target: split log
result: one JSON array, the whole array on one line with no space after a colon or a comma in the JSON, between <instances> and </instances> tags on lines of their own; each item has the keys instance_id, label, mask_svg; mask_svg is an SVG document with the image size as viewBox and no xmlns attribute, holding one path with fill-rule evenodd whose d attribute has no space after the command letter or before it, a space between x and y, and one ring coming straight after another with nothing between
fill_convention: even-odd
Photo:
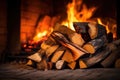
<instances>
[{"instance_id":1,"label":"split log","mask_svg":"<svg viewBox=\"0 0 120 80\"><path fill-rule=\"evenodd\" d=\"M83 34L83 38L85 34L85 38L84 39L86 39L88 42L90 39L94 39L102 36L102 35L107 35L107 33L105 27L103 25L100 25L101 24L95 23L95 22L75 22L73 23L74 27L77 33L81 34L82 33ZM89 35L87 33L89 33ZM83 33L84 33L84 34ZM86 34L85 33L86 33Z\"/></svg>"},{"instance_id":2,"label":"split log","mask_svg":"<svg viewBox=\"0 0 120 80\"><path fill-rule=\"evenodd\" d=\"M58 69L61 70L59 69L64 69L66 65L66 62L63 60L58 60L55 65L57 70Z\"/></svg>"},{"instance_id":3,"label":"split log","mask_svg":"<svg viewBox=\"0 0 120 80\"><path fill-rule=\"evenodd\" d=\"M45 51L42 49L39 50L39 51L27 57L27 58L32 60L36 62L40 62L45 54Z\"/></svg>"},{"instance_id":4,"label":"split log","mask_svg":"<svg viewBox=\"0 0 120 80\"><path fill-rule=\"evenodd\" d=\"M107 34L105 26L99 24L94 22L89 22L88 25L90 29L88 31L91 38L92 39L98 38L104 35L108 35Z\"/></svg>"},{"instance_id":5,"label":"split log","mask_svg":"<svg viewBox=\"0 0 120 80\"><path fill-rule=\"evenodd\" d=\"M70 63L74 61L71 51L67 49L64 54L62 58L62 60L67 61L65 62Z\"/></svg>"},{"instance_id":6,"label":"split log","mask_svg":"<svg viewBox=\"0 0 120 80\"><path fill-rule=\"evenodd\" d=\"M76 66L76 62L74 61L72 62L67 64L70 69L74 70Z\"/></svg>"},{"instance_id":7,"label":"split log","mask_svg":"<svg viewBox=\"0 0 120 80\"><path fill-rule=\"evenodd\" d=\"M56 51L59 46L60 45L53 45L47 49L46 52L46 56L49 57Z\"/></svg>"},{"instance_id":8,"label":"split log","mask_svg":"<svg viewBox=\"0 0 120 80\"><path fill-rule=\"evenodd\" d=\"M53 32L51 35L54 39L65 47L66 47L72 51L73 59L76 60L82 56L86 54L88 54L88 52L79 46L77 46L77 45L72 43L65 38L64 35L59 32Z\"/></svg>"},{"instance_id":9,"label":"split log","mask_svg":"<svg viewBox=\"0 0 120 80\"><path fill-rule=\"evenodd\" d=\"M88 68L94 65L99 62L100 62L106 58L111 52L111 50L107 47L102 50L102 51L91 57L85 58L79 60L79 67L82 68Z\"/></svg>"},{"instance_id":10,"label":"split log","mask_svg":"<svg viewBox=\"0 0 120 80\"><path fill-rule=\"evenodd\" d=\"M100 48L105 45L106 42L107 44L107 39L105 35L101 36L100 38L94 39L90 41L83 46L83 48L89 52L89 53L93 54L94 53Z\"/></svg>"},{"instance_id":11,"label":"split log","mask_svg":"<svg viewBox=\"0 0 120 80\"><path fill-rule=\"evenodd\" d=\"M50 36L49 35L48 39L43 42L42 41L41 48L42 49L47 50L47 49L51 47L51 46L56 44L55 40Z\"/></svg>"},{"instance_id":12,"label":"split log","mask_svg":"<svg viewBox=\"0 0 120 80\"><path fill-rule=\"evenodd\" d=\"M60 32L69 38L70 41L80 46L82 46L85 42L80 34L77 33L66 26L58 24L56 24L54 28L54 31L56 31Z\"/></svg>"},{"instance_id":13,"label":"split log","mask_svg":"<svg viewBox=\"0 0 120 80\"><path fill-rule=\"evenodd\" d=\"M80 34L81 34L81 35L85 42L87 42L91 40L90 36L88 32L89 28L88 26L88 22L73 22L73 26L74 26L76 32Z\"/></svg>"},{"instance_id":14,"label":"split log","mask_svg":"<svg viewBox=\"0 0 120 80\"><path fill-rule=\"evenodd\" d=\"M25 64L28 66L32 66L33 65L33 61L31 60L27 60L29 61Z\"/></svg>"},{"instance_id":15,"label":"split log","mask_svg":"<svg viewBox=\"0 0 120 80\"><path fill-rule=\"evenodd\" d=\"M56 63L62 56L65 50L65 47L62 46L58 48L55 52L52 57L51 62Z\"/></svg>"}]
</instances>

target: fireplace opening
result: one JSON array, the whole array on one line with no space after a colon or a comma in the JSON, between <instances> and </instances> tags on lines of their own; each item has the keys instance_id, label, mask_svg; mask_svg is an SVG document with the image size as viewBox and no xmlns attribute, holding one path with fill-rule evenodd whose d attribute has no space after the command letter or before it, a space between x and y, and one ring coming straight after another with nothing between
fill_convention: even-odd
<instances>
[{"instance_id":1,"label":"fireplace opening","mask_svg":"<svg viewBox=\"0 0 120 80\"><path fill-rule=\"evenodd\" d=\"M118 30L117 21L117 16L116 1L108 0L99 0L95 1L91 0L62 0L58 1L54 0L34 0L36 1L30 0L29 1L19 0L15 1L16 4L13 5L12 2L8 1L4 3L5 7L7 11L5 12L7 16L6 21L7 25L4 25L6 30L6 35L4 34L6 42L4 42L5 48L1 53L1 62L19 60L17 61L25 60L26 65L28 61L32 61L40 64L36 64L36 66L40 66L37 68L41 69L41 64L45 64L49 65L49 69L51 69L52 62L57 64L57 63L63 65L67 63L68 67L72 69L75 69L74 65L78 64L79 65L80 63L80 68L87 68L92 66L90 65L97 64L95 63L102 65L102 67L113 67L115 63L115 60L120 59L116 55L118 56L118 52L114 52L114 47L117 51L120 45L119 35L117 31ZM112 55L114 63L112 63L106 64L110 57L110 60ZM62 66L58 66L58 69L64 67ZM110 51L106 48L110 46ZM97 55L97 53L101 54L102 55ZM14 5L17 8L13 8ZM56 54L55 51L59 51ZM102 54L106 52L106 55ZM69 55L69 59L65 58L68 57ZM82 59L82 61L80 57L84 58ZM40 59L38 60L36 62L36 59ZM89 61L92 60L91 62L86 62ZM44 63L39 63L41 61ZM90 53L91 54L86 54L86 53ZM41 55L41 59L39 55ZM96 60L96 62L92 61ZM35 56L35 58L32 57ZM105 34L105 39L104 37Z\"/></svg>"}]
</instances>

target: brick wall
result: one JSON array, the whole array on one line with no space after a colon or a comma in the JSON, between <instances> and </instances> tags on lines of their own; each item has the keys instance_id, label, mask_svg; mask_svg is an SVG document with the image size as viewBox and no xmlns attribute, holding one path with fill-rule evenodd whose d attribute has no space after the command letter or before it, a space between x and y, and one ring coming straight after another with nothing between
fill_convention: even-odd
<instances>
[{"instance_id":1,"label":"brick wall","mask_svg":"<svg viewBox=\"0 0 120 80\"><path fill-rule=\"evenodd\" d=\"M37 26L37 25L39 22L41 16L46 15L50 15L52 12L52 0L20 0L22 1L21 4L21 41L25 41L27 37L28 38L32 38L34 36L35 30Z\"/></svg>"}]
</instances>

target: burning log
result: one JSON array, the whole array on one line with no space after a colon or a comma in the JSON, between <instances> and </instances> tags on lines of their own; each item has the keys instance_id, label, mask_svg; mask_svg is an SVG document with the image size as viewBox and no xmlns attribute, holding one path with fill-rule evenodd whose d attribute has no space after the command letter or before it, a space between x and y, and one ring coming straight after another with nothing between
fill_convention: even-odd
<instances>
[{"instance_id":1,"label":"burning log","mask_svg":"<svg viewBox=\"0 0 120 80\"><path fill-rule=\"evenodd\" d=\"M79 60L79 64L80 68L88 68L96 64L97 63L102 61L103 60L110 54L111 50L107 47L106 48L102 50L102 51L91 57L85 58Z\"/></svg>"},{"instance_id":2,"label":"burning log","mask_svg":"<svg viewBox=\"0 0 120 80\"><path fill-rule=\"evenodd\" d=\"M68 37L70 41L80 46L82 46L84 43L85 42L81 36L81 35L72 30L65 26L64 25L56 24L54 28L54 31L56 31L60 32Z\"/></svg>"},{"instance_id":3,"label":"burning log","mask_svg":"<svg viewBox=\"0 0 120 80\"><path fill-rule=\"evenodd\" d=\"M58 42L72 51L73 59L76 60L82 56L86 54L88 54L88 52L82 48L72 43L65 38L64 35L59 32L54 32L50 35Z\"/></svg>"},{"instance_id":4,"label":"burning log","mask_svg":"<svg viewBox=\"0 0 120 80\"><path fill-rule=\"evenodd\" d=\"M101 36L100 38L94 39L90 41L84 45L83 44L83 48L89 52L89 53L93 54L94 53L100 48L105 45L106 42L107 44L107 39L105 35Z\"/></svg>"},{"instance_id":5,"label":"burning log","mask_svg":"<svg viewBox=\"0 0 120 80\"><path fill-rule=\"evenodd\" d=\"M62 47L59 47L53 55L51 61L51 62L56 63L62 56L65 51L65 47L61 46Z\"/></svg>"}]
</instances>

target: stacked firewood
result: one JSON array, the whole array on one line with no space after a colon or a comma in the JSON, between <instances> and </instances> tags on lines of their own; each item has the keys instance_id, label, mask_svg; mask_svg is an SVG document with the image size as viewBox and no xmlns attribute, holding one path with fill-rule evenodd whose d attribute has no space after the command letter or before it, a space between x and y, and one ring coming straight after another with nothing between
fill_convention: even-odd
<instances>
[{"instance_id":1,"label":"stacked firewood","mask_svg":"<svg viewBox=\"0 0 120 80\"><path fill-rule=\"evenodd\" d=\"M66 26L58 24L55 25L54 28L53 32L50 35L47 40L46 40L41 44L40 49L35 53L27 57L29 60L27 63L27 65L31 65L35 64L37 69L43 70L58 69L63 69L68 68L72 69L81 68L89 68L99 63L101 65L104 67L107 67L111 65L111 58L112 60L112 61L116 60L110 57L113 56L111 57L117 58L114 56L117 56L119 50L114 54L116 50L118 45L120 45L120 40L115 41L111 43L108 43L107 35L105 27L97 23L91 22L74 22L73 24L75 31L74 31L70 29Z\"/></svg>"}]
</instances>

